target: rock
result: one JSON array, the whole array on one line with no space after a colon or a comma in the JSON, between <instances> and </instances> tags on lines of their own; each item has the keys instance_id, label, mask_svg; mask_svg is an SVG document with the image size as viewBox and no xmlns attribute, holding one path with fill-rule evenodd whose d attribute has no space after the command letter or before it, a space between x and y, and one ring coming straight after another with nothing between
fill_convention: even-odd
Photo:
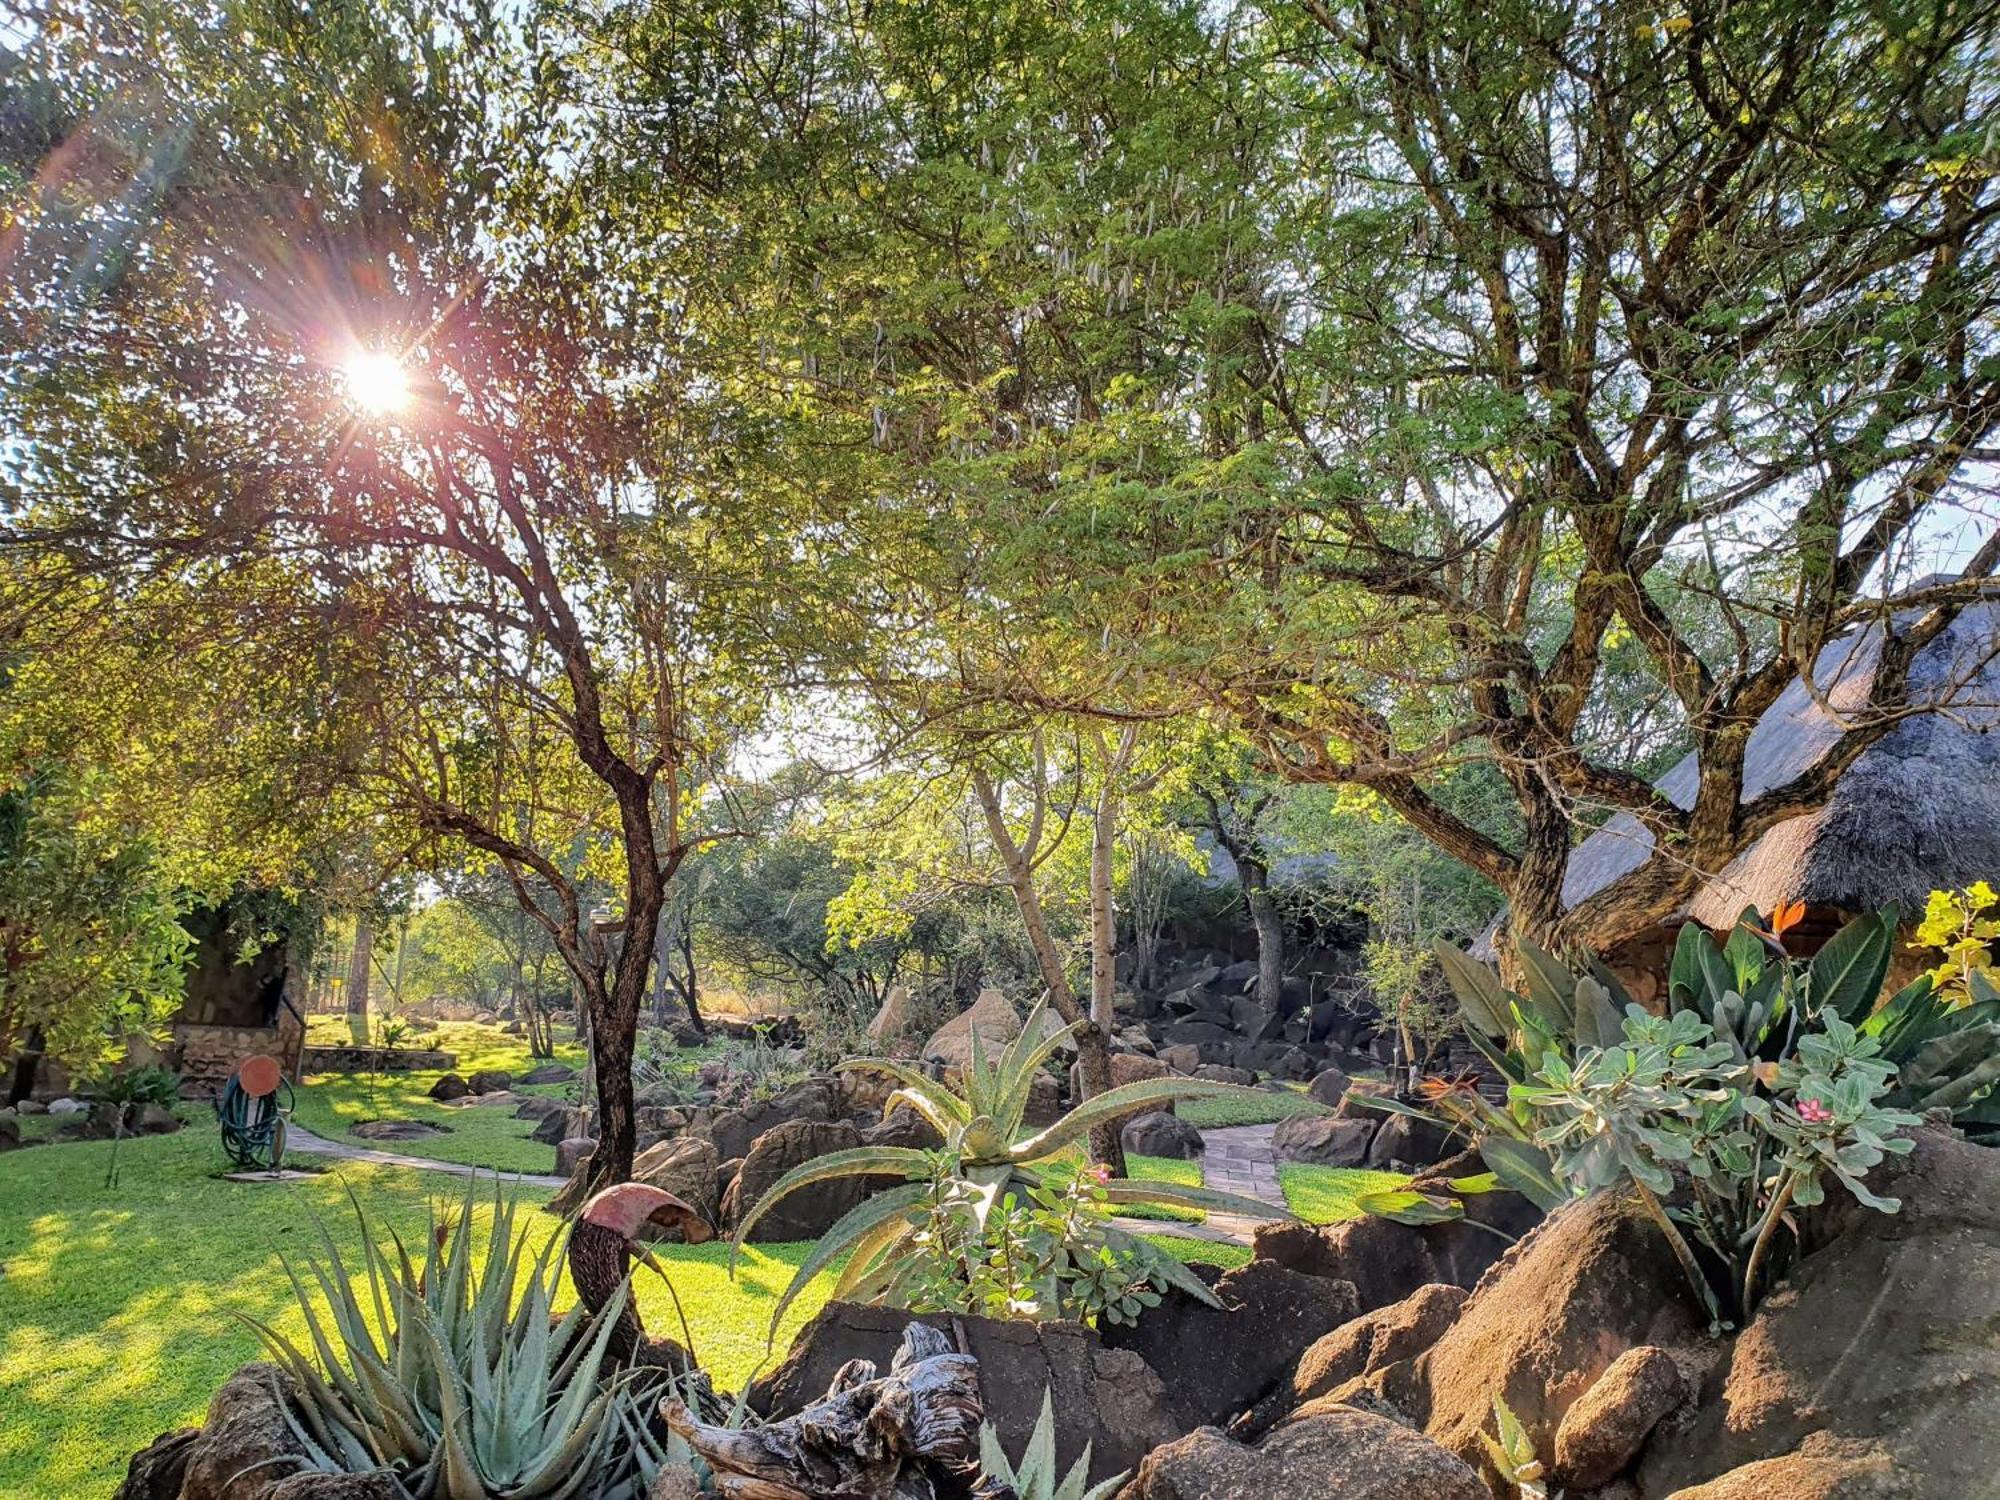
<instances>
[{"instance_id":1,"label":"rock","mask_svg":"<svg viewBox=\"0 0 2000 1500\"><path fill-rule=\"evenodd\" d=\"M1353 1078L1336 1108L1336 1114L1346 1119L1366 1119L1379 1122L1390 1117L1387 1112L1370 1106L1366 1101L1375 1098L1393 1098L1393 1090L1386 1082L1365 1078Z\"/></svg>"},{"instance_id":2,"label":"rock","mask_svg":"<svg viewBox=\"0 0 2000 1500\"><path fill-rule=\"evenodd\" d=\"M283 1407L289 1387L274 1366L259 1363L242 1367L227 1380L212 1399L199 1435L187 1445L181 1487L175 1500L393 1500L403 1491L388 1470L364 1474L322 1474L307 1467L304 1447L288 1422Z\"/></svg>"},{"instance_id":3,"label":"rock","mask_svg":"<svg viewBox=\"0 0 2000 1500\"><path fill-rule=\"evenodd\" d=\"M427 1139L449 1133L445 1127L412 1120L378 1119L358 1122L349 1128L348 1134L360 1139L391 1142Z\"/></svg>"},{"instance_id":4,"label":"rock","mask_svg":"<svg viewBox=\"0 0 2000 1500\"><path fill-rule=\"evenodd\" d=\"M35 1115L42 1115L50 1113L50 1106L43 1102L31 1099L23 1099L14 1107L17 1113L22 1116Z\"/></svg>"},{"instance_id":5,"label":"rock","mask_svg":"<svg viewBox=\"0 0 2000 1500\"><path fill-rule=\"evenodd\" d=\"M1491 1426L1494 1397L1503 1397L1515 1412L1538 1454L1551 1455L1562 1416L1622 1354L1643 1345L1693 1348L1705 1340L1708 1315L1686 1283L1666 1241L1634 1200L1605 1192L1564 1207L1516 1244L1480 1282L1449 1329L1411 1368L1387 1371L1379 1387L1433 1438L1477 1467L1491 1465L1480 1434Z\"/></svg>"},{"instance_id":6,"label":"rock","mask_svg":"<svg viewBox=\"0 0 2000 1500\"><path fill-rule=\"evenodd\" d=\"M1244 1039L1254 1042L1264 1042L1278 1039L1283 1031L1284 1018L1282 1014L1265 1008L1245 997L1230 1002L1229 1014L1233 1028Z\"/></svg>"},{"instance_id":7,"label":"rock","mask_svg":"<svg viewBox=\"0 0 2000 1500\"><path fill-rule=\"evenodd\" d=\"M860 1131L848 1123L791 1119L760 1135L749 1149L721 1207L724 1221L735 1224L783 1175L806 1162L838 1150L850 1149L861 1144ZM764 1243L817 1238L866 1196L871 1185L863 1178L843 1177L816 1183L791 1194L752 1226L749 1240Z\"/></svg>"},{"instance_id":8,"label":"rock","mask_svg":"<svg viewBox=\"0 0 2000 1500\"><path fill-rule=\"evenodd\" d=\"M590 1123L585 1111L566 1108L543 1115L528 1138L544 1145L554 1146L565 1140L581 1134L587 1134Z\"/></svg>"},{"instance_id":9,"label":"rock","mask_svg":"<svg viewBox=\"0 0 2000 1500\"><path fill-rule=\"evenodd\" d=\"M1267 1066L1267 1070L1274 1077L1290 1081L1304 1081L1311 1078L1320 1070L1312 1055L1294 1045Z\"/></svg>"},{"instance_id":10,"label":"rock","mask_svg":"<svg viewBox=\"0 0 2000 1500\"><path fill-rule=\"evenodd\" d=\"M1154 1369L1173 1372L1171 1395L1186 1426L1224 1422L1255 1404L1290 1373L1311 1343L1355 1316L1360 1310L1352 1286L1298 1273L1269 1260L1256 1260L1222 1275L1213 1285L1221 1308L1211 1308L1182 1293L1172 1292L1134 1325L1112 1325L1102 1332L1106 1345L1136 1351Z\"/></svg>"},{"instance_id":11,"label":"rock","mask_svg":"<svg viewBox=\"0 0 2000 1500\"><path fill-rule=\"evenodd\" d=\"M1207 1081L1225 1083L1243 1087L1255 1086L1257 1076L1248 1069L1214 1064L1201 1064L1193 1072L1194 1077Z\"/></svg>"},{"instance_id":12,"label":"rock","mask_svg":"<svg viewBox=\"0 0 2000 1500\"><path fill-rule=\"evenodd\" d=\"M18 1117L11 1112L0 1112L0 1152L21 1146L21 1127Z\"/></svg>"},{"instance_id":13,"label":"rock","mask_svg":"<svg viewBox=\"0 0 2000 1500\"><path fill-rule=\"evenodd\" d=\"M1039 1072L1031 1079L1029 1098L1023 1114L1023 1123L1032 1127L1043 1127L1054 1123L1064 1113L1060 1084L1056 1077L1046 1072Z\"/></svg>"},{"instance_id":14,"label":"rock","mask_svg":"<svg viewBox=\"0 0 2000 1500\"><path fill-rule=\"evenodd\" d=\"M907 986L895 985L890 988L866 1030L867 1037L875 1043L887 1043L905 1035L913 1029L920 1015L920 1008Z\"/></svg>"},{"instance_id":15,"label":"rock","mask_svg":"<svg viewBox=\"0 0 2000 1500\"><path fill-rule=\"evenodd\" d=\"M1422 1286L1402 1301L1364 1313L1322 1337L1307 1349L1287 1382L1281 1382L1245 1420L1230 1429L1233 1436L1244 1439L1260 1436L1288 1414L1313 1401L1331 1395L1359 1377L1414 1358L1433 1345L1455 1319L1468 1293L1461 1287L1440 1283Z\"/></svg>"},{"instance_id":16,"label":"rock","mask_svg":"<svg viewBox=\"0 0 2000 1500\"><path fill-rule=\"evenodd\" d=\"M156 1103L147 1103L136 1107L128 1121L128 1129L144 1135L161 1135L178 1132L182 1127L182 1122L167 1105Z\"/></svg>"},{"instance_id":17,"label":"rock","mask_svg":"<svg viewBox=\"0 0 2000 1500\"><path fill-rule=\"evenodd\" d=\"M473 1092L466 1079L454 1072L447 1072L436 1080L428 1092L430 1098L441 1101L449 1101L465 1097Z\"/></svg>"},{"instance_id":18,"label":"rock","mask_svg":"<svg viewBox=\"0 0 2000 1500\"><path fill-rule=\"evenodd\" d=\"M861 1136L863 1144L901 1147L922 1150L935 1150L943 1145L943 1136L929 1120L909 1109L899 1109L895 1113L876 1123L862 1129Z\"/></svg>"},{"instance_id":19,"label":"rock","mask_svg":"<svg viewBox=\"0 0 2000 1500\"><path fill-rule=\"evenodd\" d=\"M1112 1088L1160 1077L1173 1077L1175 1070L1160 1059L1135 1053L1113 1053L1109 1058ZM1072 1064L1069 1075L1071 1096L1080 1100L1083 1096L1083 1085L1078 1065ZM1156 1107L1171 1112L1173 1103L1169 1102Z\"/></svg>"},{"instance_id":20,"label":"rock","mask_svg":"<svg viewBox=\"0 0 2000 1500\"><path fill-rule=\"evenodd\" d=\"M1292 1116L1278 1122L1272 1135L1272 1151L1278 1161L1347 1168L1360 1167L1368 1157L1370 1145L1378 1128L1376 1121L1346 1119L1325 1115L1309 1114Z\"/></svg>"},{"instance_id":21,"label":"rock","mask_svg":"<svg viewBox=\"0 0 2000 1500\"><path fill-rule=\"evenodd\" d=\"M1943 1500L1989 1494L2000 1463L2000 1258L2000 1152L1966 1142L1945 1129L1919 1128L1909 1157L1889 1157L1869 1178L1870 1189L1902 1203L1895 1216L1864 1209L1835 1186L1808 1227L1813 1247L1771 1290L1704 1391L1691 1421L1666 1424L1649 1441L1636 1473L1643 1493L1731 1500L1754 1494L1764 1500L1876 1493L1884 1461L1891 1467L1898 1500ZM1775 1488L1781 1474L1794 1489Z\"/></svg>"},{"instance_id":22,"label":"rock","mask_svg":"<svg viewBox=\"0 0 2000 1500\"><path fill-rule=\"evenodd\" d=\"M1058 1466L1065 1472L1089 1444L1093 1483L1134 1468L1150 1450L1180 1434L1161 1376L1133 1351L1106 1348L1096 1333L1074 1323L1031 1323L933 1315L920 1320L947 1330L963 1329L969 1351L978 1358L985 1413L1009 1454L1021 1454L1048 1391L1055 1417ZM832 1302L801 1330L783 1364L749 1388L749 1404L766 1417L781 1418L795 1413L826 1390L836 1371L851 1358L867 1358L885 1370L913 1314L897 1309Z\"/></svg>"},{"instance_id":23,"label":"rock","mask_svg":"<svg viewBox=\"0 0 2000 1500\"><path fill-rule=\"evenodd\" d=\"M1349 1075L1338 1067L1330 1067L1317 1074L1311 1081L1307 1090L1308 1095L1316 1101L1330 1108L1337 1108L1347 1092L1351 1082Z\"/></svg>"},{"instance_id":24,"label":"rock","mask_svg":"<svg viewBox=\"0 0 2000 1500\"><path fill-rule=\"evenodd\" d=\"M1211 1044L1232 1053L1239 1040L1228 1026L1211 1021L1189 1020L1172 1023L1165 1028L1164 1039L1170 1046Z\"/></svg>"},{"instance_id":25,"label":"rock","mask_svg":"<svg viewBox=\"0 0 2000 1500\"><path fill-rule=\"evenodd\" d=\"M995 989L981 990L973 1005L941 1026L926 1042L921 1055L924 1061L942 1067L948 1074L961 1071L970 1066L973 1033L977 1031L983 1056L990 1061L1022 1031L1022 1018L1001 992Z\"/></svg>"},{"instance_id":26,"label":"rock","mask_svg":"<svg viewBox=\"0 0 2000 1500\"><path fill-rule=\"evenodd\" d=\"M49 1103L47 1112L52 1116L58 1117L84 1115L88 1113L89 1107L86 1103L71 1097L64 1097L53 1100Z\"/></svg>"},{"instance_id":27,"label":"rock","mask_svg":"<svg viewBox=\"0 0 2000 1500\"><path fill-rule=\"evenodd\" d=\"M1491 1500L1491 1494L1472 1468L1420 1434L1384 1416L1347 1406L1331 1405L1286 1423L1254 1448L1238 1444L1213 1427L1206 1427L1150 1453L1117 1500Z\"/></svg>"},{"instance_id":28,"label":"rock","mask_svg":"<svg viewBox=\"0 0 2000 1500\"><path fill-rule=\"evenodd\" d=\"M513 1075L506 1070L490 1069L477 1071L467 1080L468 1089L474 1094L481 1095L510 1091L513 1085Z\"/></svg>"},{"instance_id":29,"label":"rock","mask_svg":"<svg viewBox=\"0 0 2000 1500\"><path fill-rule=\"evenodd\" d=\"M840 1118L842 1100L838 1089L826 1079L808 1079L771 1100L752 1103L714 1114L706 1128L721 1158L746 1157L755 1141L776 1126L796 1120L830 1122Z\"/></svg>"},{"instance_id":30,"label":"rock","mask_svg":"<svg viewBox=\"0 0 2000 1500\"><path fill-rule=\"evenodd\" d=\"M542 1096L527 1096L517 1101L513 1113L514 1118L539 1122L554 1116L567 1117L572 1111L572 1106L564 1100Z\"/></svg>"},{"instance_id":31,"label":"rock","mask_svg":"<svg viewBox=\"0 0 2000 1500\"><path fill-rule=\"evenodd\" d=\"M1246 991L1256 980L1261 969L1254 958L1233 963L1221 969L1213 981L1218 988L1228 991Z\"/></svg>"},{"instance_id":32,"label":"rock","mask_svg":"<svg viewBox=\"0 0 2000 1500\"><path fill-rule=\"evenodd\" d=\"M200 1436L200 1429L189 1427L163 1433L130 1460L125 1478L112 1500L179 1500L186 1468L194 1446Z\"/></svg>"},{"instance_id":33,"label":"rock","mask_svg":"<svg viewBox=\"0 0 2000 1500\"><path fill-rule=\"evenodd\" d=\"M696 1209L713 1227L721 1224L721 1190L718 1184L720 1160L714 1143L697 1135L660 1141L634 1157L632 1180L671 1192Z\"/></svg>"},{"instance_id":34,"label":"rock","mask_svg":"<svg viewBox=\"0 0 2000 1500\"><path fill-rule=\"evenodd\" d=\"M1141 1155L1194 1161L1202 1156L1204 1142L1199 1130L1171 1113L1154 1111L1133 1117L1124 1124L1121 1135L1124 1150Z\"/></svg>"},{"instance_id":35,"label":"rock","mask_svg":"<svg viewBox=\"0 0 2000 1500\"><path fill-rule=\"evenodd\" d=\"M1204 1064L1231 1065L1236 1050L1231 1044L1210 1042L1198 1044L1185 1043L1164 1046L1158 1052L1159 1059L1177 1072L1191 1075Z\"/></svg>"},{"instance_id":36,"label":"rock","mask_svg":"<svg viewBox=\"0 0 2000 1500\"><path fill-rule=\"evenodd\" d=\"M556 1175L573 1178L595 1149L597 1142L595 1138L585 1137L572 1137L560 1141L556 1147L554 1171ZM579 1196L572 1191L571 1197Z\"/></svg>"},{"instance_id":37,"label":"rock","mask_svg":"<svg viewBox=\"0 0 2000 1500\"><path fill-rule=\"evenodd\" d=\"M1369 1146L1366 1165L1381 1170L1401 1170L1414 1172L1433 1165L1461 1148L1444 1125L1437 1122L1402 1114L1390 1114L1381 1121Z\"/></svg>"},{"instance_id":38,"label":"rock","mask_svg":"<svg viewBox=\"0 0 2000 1500\"><path fill-rule=\"evenodd\" d=\"M537 1086L567 1083L575 1080L577 1074L575 1069L556 1062L542 1062L523 1074L516 1082L521 1086Z\"/></svg>"},{"instance_id":39,"label":"rock","mask_svg":"<svg viewBox=\"0 0 2000 1500\"><path fill-rule=\"evenodd\" d=\"M1564 1414L1556 1431L1553 1475L1566 1486L1581 1489L1603 1485L1626 1471L1657 1424L1688 1397L1688 1385L1677 1363L1666 1351L1646 1344L1621 1354Z\"/></svg>"}]
</instances>

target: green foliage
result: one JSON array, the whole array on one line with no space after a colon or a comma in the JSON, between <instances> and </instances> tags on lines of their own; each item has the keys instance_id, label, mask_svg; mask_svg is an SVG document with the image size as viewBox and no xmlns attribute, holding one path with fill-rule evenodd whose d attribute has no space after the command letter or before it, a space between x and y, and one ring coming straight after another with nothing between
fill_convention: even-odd
<instances>
[{"instance_id":1,"label":"green foliage","mask_svg":"<svg viewBox=\"0 0 2000 1500\"><path fill-rule=\"evenodd\" d=\"M2000 916L1993 913L2000 899L1989 883L1980 880L1960 891L1931 891L1924 916L1914 931L1912 947L1937 950L1941 961L1928 972L1935 992L1955 1005L1969 1005L1977 998L1973 992L1975 976L1984 981L1987 993L1994 989L1993 943L2000 938Z\"/></svg>"},{"instance_id":2,"label":"green foliage","mask_svg":"<svg viewBox=\"0 0 2000 1500\"><path fill-rule=\"evenodd\" d=\"M1045 1390L1041 1411L1018 1463L1009 1460L991 1423L982 1424L980 1432L980 1466L983 1479L1002 1486L1016 1500L1107 1500L1125 1480L1122 1473L1093 1486L1088 1483L1090 1448L1088 1444L1066 1475L1060 1472L1056 1452L1056 1430L1050 1393Z\"/></svg>"},{"instance_id":3,"label":"green foliage","mask_svg":"<svg viewBox=\"0 0 2000 1500\"><path fill-rule=\"evenodd\" d=\"M1896 1133L1918 1118L1881 1102L1895 1069L1880 1057L1879 1044L1829 1010L1782 1063L1755 1067L1741 1055L1739 1038L1718 1039L1713 1025L1687 1008L1657 1019L1633 1005L1623 1024L1624 1041L1609 1047L1580 1047L1573 1062L1551 1051L1531 1084L1512 1086L1511 1096L1545 1122L1534 1140L1553 1154L1556 1176L1578 1193L1632 1182L1672 1241L1692 1282L1719 1316L1748 1317L1760 1293L1758 1270L1787 1207L1822 1202L1825 1176L1835 1177L1863 1204L1893 1214L1899 1204L1871 1193L1862 1179L1887 1154L1908 1153L1913 1143ZM1726 1285L1711 1286L1680 1237L1684 1228L1728 1270ZM1687 1202L1663 1206L1684 1181Z\"/></svg>"},{"instance_id":4,"label":"green foliage","mask_svg":"<svg viewBox=\"0 0 2000 1500\"><path fill-rule=\"evenodd\" d=\"M117 1069L98 1083L93 1091L97 1098L107 1102L122 1104L154 1104L171 1107L179 1099L179 1077L172 1069L160 1066Z\"/></svg>"},{"instance_id":5,"label":"green foliage","mask_svg":"<svg viewBox=\"0 0 2000 1500\"><path fill-rule=\"evenodd\" d=\"M1514 1487L1519 1500L1544 1500L1548 1492L1542 1481L1546 1471L1526 1430L1502 1396L1494 1397L1495 1433L1491 1435L1481 1432L1480 1437L1498 1474L1504 1482Z\"/></svg>"},{"instance_id":6,"label":"green foliage","mask_svg":"<svg viewBox=\"0 0 2000 1500\"><path fill-rule=\"evenodd\" d=\"M605 1347L630 1290L626 1285L593 1322L579 1305L557 1321L550 1316L557 1280L556 1237L534 1252L515 1227L515 1204L496 1190L482 1256L476 1249L474 1184L470 1181L455 1220L433 1223L419 1264L397 1240L393 1255L374 1240L360 1208L362 1261L358 1276L342 1266L338 1248L321 1225L325 1261L308 1267L326 1311L320 1312L297 1270L287 1266L307 1325L312 1356L264 1323L255 1325L276 1363L290 1375L300 1398L287 1414L313 1465L329 1473L365 1473L387 1468L416 1500L530 1500L588 1492L612 1499L637 1494L639 1474L628 1411L629 1385L604 1369Z\"/></svg>"},{"instance_id":7,"label":"green foliage","mask_svg":"<svg viewBox=\"0 0 2000 1500\"><path fill-rule=\"evenodd\" d=\"M1034 1196L1095 1124L1122 1119L1170 1101L1248 1093L1234 1086L1176 1077L1141 1080L1091 1097L1051 1126L1030 1132L1024 1124L1035 1076L1059 1051L1076 1028L1056 1026L1044 1002L1033 1009L1021 1034L990 1065L975 1031L969 1070L958 1088L891 1059L855 1059L842 1067L885 1075L900 1084L884 1105L885 1118L904 1108L919 1114L944 1137L940 1151L875 1145L834 1152L791 1170L742 1214L734 1240L739 1248L756 1222L786 1195L814 1183L849 1177L899 1177L904 1183L868 1197L826 1232L781 1301L779 1311L814 1274L847 1255L835 1294L848 1299L903 1301L948 1254L941 1248L936 1261L915 1252L937 1214L971 1213L969 1223L951 1231L984 1239L993 1213L1034 1203L1030 1213L1056 1213L1055 1198ZM1168 1255L1108 1224L1092 1224L1087 1240L1063 1250L1072 1266L1104 1266L1098 1247L1137 1265L1156 1287L1174 1286L1212 1305L1212 1293ZM1141 1179L1112 1179L1093 1185L1089 1197L1115 1207L1144 1204L1271 1216L1285 1211L1217 1191ZM1102 1301L1112 1305L1117 1276L1107 1276ZM941 1247L955 1243L945 1235L931 1241Z\"/></svg>"}]
</instances>

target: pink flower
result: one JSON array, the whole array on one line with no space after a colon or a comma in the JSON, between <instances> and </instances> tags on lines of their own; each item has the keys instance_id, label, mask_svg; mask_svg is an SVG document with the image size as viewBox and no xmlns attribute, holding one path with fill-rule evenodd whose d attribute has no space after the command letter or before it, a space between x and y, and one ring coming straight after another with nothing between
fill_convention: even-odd
<instances>
[{"instance_id":1,"label":"pink flower","mask_svg":"<svg viewBox=\"0 0 2000 1500\"><path fill-rule=\"evenodd\" d=\"M1093 1164L1088 1170L1088 1175L1092 1177L1100 1186L1109 1183L1111 1176L1109 1167L1103 1164Z\"/></svg>"},{"instance_id":2,"label":"pink flower","mask_svg":"<svg viewBox=\"0 0 2000 1500\"><path fill-rule=\"evenodd\" d=\"M1797 1111L1803 1122L1816 1125L1828 1123L1833 1119L1833 1113L1824 1103L1813 1099L1802 1099L1797 1106Z\"/></svg>"}]
</instances>

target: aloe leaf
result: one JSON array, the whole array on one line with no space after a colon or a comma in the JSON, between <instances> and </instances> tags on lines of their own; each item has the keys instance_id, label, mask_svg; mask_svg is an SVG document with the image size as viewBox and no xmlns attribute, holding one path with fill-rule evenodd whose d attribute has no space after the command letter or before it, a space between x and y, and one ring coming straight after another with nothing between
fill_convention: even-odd
<instances>
[{"instance_id":1,"label":"aloe leaf","mask_svg":"<svg viewBox=\"0 0 2000 1500\"><path fill-rule=\"evenodd\" d=\"M1114 1178L1104 1184L1103 1190L1108 1201L1114 1204L1154 1204L1265 1219L1292 1219L1296 1217L1288 1208L1218 1190L1145 1179Z\"/></svg>"},{"instance_id":2,"label":"aloe leaf","mask_svg":"<svg viewBox=\"0 0 2000 1500\"><path fill-rule=\"evenodd\" d=\"M806 1162L786 1173L753 1205L746 1206L739 1220L732 1245L731 1270L750 1229L776 1204L791 1193L813 1183L842 1177L884 1175L908 1178L930 1175L931 1159L928 1153L908 1147L869 1146L844 1149Z\"/></svg>"},{"instance_id":3,"label":"aloe leaf","mask_svg":"<svg viewBox=\"0 0 2000 1500\"><path fill-rule=\"evenodd\" d=\"M1110 1123L1163 1103L1186 1099L1251 1095L1258 1092L1230 1084L1183 1078L1151 1078L1123 1085L1087 1100L1041 1132L1015 1145L1006 1155L1011 1162L1026 1163L1041 1160L1084 1138L1097 1125Z\"/></svg>"},{"instance_id":4,"label":"aloe leaf","mask_svg":"<svg viewBox=\"0 0 2000 1500\"><path fill-rule=\"evenodd\" d=\"M768 1328L772 1342L784 1312L804 1287L850 1245L856 1248L886 1222L892 1226L908 1208L921 1201L930 1189L927 1183L914 1181L867 1197L847 1212L822 1235L794 1275L775 1307Z\"/></svg>"}]
</instances>

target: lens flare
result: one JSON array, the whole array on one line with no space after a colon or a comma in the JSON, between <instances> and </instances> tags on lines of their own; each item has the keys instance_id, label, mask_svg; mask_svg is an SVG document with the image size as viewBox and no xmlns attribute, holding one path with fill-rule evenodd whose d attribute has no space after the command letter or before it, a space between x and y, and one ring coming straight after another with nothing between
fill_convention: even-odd
<instances>
[{"instance_id":1,"label":"lens flare","mask_svg":"<svg viewBox=\"0 0 2000 1500\"><path fill-rule=\"evenodd\" d=\"M375 350L358 350L342 365L342 374L349 398L356 408L369 415L384 416L405 410L410 404L412 394L409 373L400 360L388 353Z\"/></svg>"}]
</instances>

